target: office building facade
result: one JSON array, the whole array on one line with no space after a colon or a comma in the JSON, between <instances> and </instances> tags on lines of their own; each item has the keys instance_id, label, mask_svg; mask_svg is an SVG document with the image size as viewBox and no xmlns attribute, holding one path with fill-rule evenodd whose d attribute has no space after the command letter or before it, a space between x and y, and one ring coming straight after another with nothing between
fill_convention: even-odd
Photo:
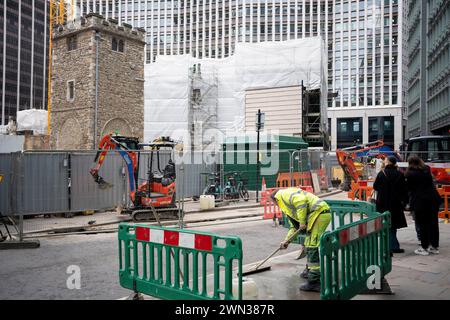
<instances>
[{"instance_id":1,"label":"office building facade","mask_svg":"<svg viewBox=\"0 0 450 320\"><path fill-rule=\"evenodd\" d=\"M1 58L0 73L1 104L0 111L0 125L7 125L10 116L15 119L17 111L33 108L40 109L46 108L47 100L47 75L48 25L48 4L47 0L2 0L0 4L0 54Z\"/></svg>"},{"instance_id":2,"label":"office building facade","mask_svg":"<svg viewBox=\"0 0 450 320\"><path fill-rule=\"evenodd\" d=\"M408 73L406 85L407 95L407 113L408 117L407 136L411 137L435 134L448 134L450 130L450 0L430 0L424 1L412 0L407 3L407 45Z\"/></svg>"},{"instance_id":3,"label":"office building facade","mask_svg":"<svg viewBox=\"0 0 450 320\"><path fill-rule=\"evenodd\" d=\"M199 58L223 58L233 54L236 42L282 41L320 35L328 45L328 88L330 92L336 93L337 97L329 99L328 111L332 148L343 147L378 139L385 139L386 143L398 148L402 140L402 32L402 13L403 2L397 0L193 0L76 0L77 15L83 15L93 11L133 26L145 28L147 32L146 63L152 63L160 55L190 54Z\"/></svg>"}]
</instances>

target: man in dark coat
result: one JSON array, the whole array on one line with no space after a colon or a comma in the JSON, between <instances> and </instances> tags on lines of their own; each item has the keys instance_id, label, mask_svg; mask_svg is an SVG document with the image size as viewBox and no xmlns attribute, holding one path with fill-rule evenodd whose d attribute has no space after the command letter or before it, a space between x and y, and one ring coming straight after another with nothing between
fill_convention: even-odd
<instances>
[{"instance_id":1,"label":"man in dark coat","mask_svg":"<svg viewBox=\"0 0 450 320\"><path fill-rule=\"evenodd\" d=\"M416 156L411 156L408 160L409 166L406 173L407 185L410 195L410 207L415 216L415 221L420 231L420 235L421 247L414 251L420 255L439 254L439 233L438 216L439 206L441 202L441 198L436 190L430 168L424 164L422 160Z\"/></svg>"},{"instance_id":2,"label":"man in dark coat","mask_svg":"<svg viewBox=\"0 0 450 320\"><path fill-rule=\"evenodd\" d=\"M373 187L376 192L377 190L376 203L376 208L378 212L383 213L387 211L391 212L391 224L390 237L391 253L403 253L404 251L400 246L397 236L397 230L408 226L406 220L403 209L408 202L408 196L405 178L402 172L399 171L396 165L397 161L395 157L391 156L385 159L385 168L380 171L377 176Z\"/></svg>"}]
</instances>

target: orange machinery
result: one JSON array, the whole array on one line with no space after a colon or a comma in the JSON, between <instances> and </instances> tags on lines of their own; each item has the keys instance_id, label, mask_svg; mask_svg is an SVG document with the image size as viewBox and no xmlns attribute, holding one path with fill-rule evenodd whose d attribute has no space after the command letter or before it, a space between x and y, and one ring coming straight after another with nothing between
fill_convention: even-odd
<instances>
[{"instance_id":1,"label":"orange machinery","mask_svg":"<svg viewBox=\"0 0 450 320\"><path fill-rule=\"evenodd\" d=\"M367 157L383 159L388 156L395 156L400 161L401 159L399 155L389 147L385 145L382 140L377 140L377 141L365 144L342 149L337 149L336 152L337 159L344 172L344 190L349 192L351 181L356 183L363 179L363 158Z\"/></svg>"},{"instance_id":2,"label":"orange machinery","mask_svg":"<svg viewBox=\"0 0 450 320\"><path fill-rule=\"evenodd\" d=\"M140 144L137 138L108 134L103 137L99 144L99 149L94 160L94 166L89 170L95 181L102 188L110 186L98 173L109 151L116 150L124 160L127 168L130 194L130 198L133 203L132 214L133 220L137 221L150 219L154 214L154 209L161 211L175 212L176 207L175 166L171 158L162 172L160 168L159 154L160 148L168 148L173 149L175 144L169 137L163 137L156 140L152 143L146 144ZM146 181L141 184L138 183L139 179L138 175L139 171L140 155L140 151L145 147L149 147L151 151L148 163L148 173ZM153 170L153 159L155 152L157 159L157 170Z\"/></svg>"}]
</instances>

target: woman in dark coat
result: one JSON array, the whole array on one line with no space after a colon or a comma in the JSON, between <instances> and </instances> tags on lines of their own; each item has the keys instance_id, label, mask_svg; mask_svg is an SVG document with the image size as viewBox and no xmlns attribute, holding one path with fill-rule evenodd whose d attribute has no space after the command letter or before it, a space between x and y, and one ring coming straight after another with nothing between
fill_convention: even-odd
<instances>
[{"instance_id":1,"label":"woman in dark coat","mask_svg":"<svg viewBox=\"0 0 450 320\"><path fill-rule=\"evenodd\" d=\"M430 168L424 164L421 158L413 156L408 159L409 166L406 173L407 186L410 193L410 207L415 216L415 221L420 231L420 235L421 247L415 251L416 254L423 255L429 255L429 253L439 254L439 236L438 213L441 199L434 185L433 179Z\"/></svg>"},{"instance_id":2,"label":"woman in dark coat","mask_svg":"<svg viewBox=\"0 0 450 320\"><path fill-rule=\"evenodd\" d=\"M385 159L385 168L379 172L374 183L374 190L377 191L376 202L376 206L377 212L383 213L389 211L391 215L390 244L392 253L403 253L404 251L400 246L397 236L397 230L403 228L407 227L407 224L403 209L408 201L408 196L405 178L402 172L399 171L396 164L397 162L395 157L389 157Z\"/></svg>"}]
</instances>

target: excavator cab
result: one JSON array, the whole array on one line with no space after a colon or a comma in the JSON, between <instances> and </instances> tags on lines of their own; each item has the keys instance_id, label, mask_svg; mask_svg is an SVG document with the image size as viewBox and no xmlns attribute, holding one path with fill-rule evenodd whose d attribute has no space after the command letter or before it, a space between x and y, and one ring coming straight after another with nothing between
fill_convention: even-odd
<instances>
[{"instance_id":1,"label":"excavator cab","mask_svg":"<svg viewBox=\"0 0 450 320\"><path fill-rule=\"evenodd\" d=\"M176 144L173 140L168 137L161 137L150 143L144 144L139 144L139 148L150 150L150 154L148 158L147 169L147 180L138 187L139 192L140 202L144 207L153 206L156 208L163 208L167 209L172 208L176 208L175 202L176 198L176 193L175 178L176 180L175 165L171 156L173 150ZM163 169L161 169L161 152L166 150L168 150L169 159Z\"/></svg>"},{"instance_id":2,"label":"excavator cab","mask_svg":"<svg viewBox=\"0 0 450 320\"><path fill-rule=\"evenodd\" d=\"M172 151L175 147L176 143L169 137L162 137L155 139L152 143L144 144L140 144L140 148L147 147L151 150L151 152L148 164L148 173L152 180L156 182L161 183L166 186L173 182L176 178L175 169L175 165L172 159L171 155ZM171 151L169 153L169 159L163 170L161 170L160 151L165 150ZM156 154L156 169L153 168L154 162L154 154Z\"/></svg>"}]
</instances>

